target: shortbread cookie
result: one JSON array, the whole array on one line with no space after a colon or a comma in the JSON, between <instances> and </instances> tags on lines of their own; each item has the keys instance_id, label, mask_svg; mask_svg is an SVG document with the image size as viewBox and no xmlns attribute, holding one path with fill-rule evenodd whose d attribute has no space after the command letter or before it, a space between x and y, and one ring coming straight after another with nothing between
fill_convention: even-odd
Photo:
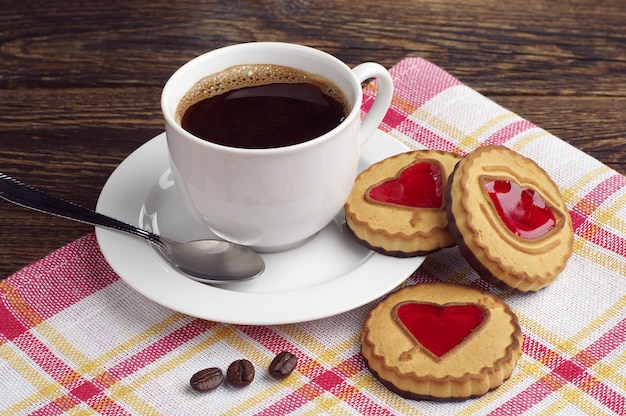
<instances>
[{"instance_id":1,"label":"shortbread cookie","mask_svg":"<svg viewBox=\"0 0 626 416\"><path fill-rule=\"evenodd\" d=\"M563 269L572 252L573 234L571 217L559 189L544 170L531 160L507 148L500 146L485 146L473 151L460 161L449 180L446 195L447 212L451 232L454 236L462 254L476 271L489 282L523 291L536 291L550 284Z\"/></svg>"},{"instance_id":2,"label":"shortbread cookie","mask_svg":"<svg viewBox=\"0 0 626 416\"><path fill-rule=\"evenodd\" d=\"M444 192L448 177L460 159L458 155L447 152L424 150L418 150L392 156L373 165L359 175L345 204L346 221L348 226L358 240L366 246L384 254L400 257L407 257L427 254L445 247L453 246L455 242L448 230L444 201Z\"/></svg>"},{"instance_id":3,"label":"shortbread cookie","mask_svg":"<svg viewBox=\"0 0 626 416\"><path fill-rule=\"evenodd\" d=\"M446 400L461 400L482 395L499 386L510 376L522 352L523 339L516 315L511 310L500 298L478 289L462 285L443 283L425 283L406 287L391 294L370 311L364 323L361 333L362 354L370 370L387 388L403 397L411 399Z\"/></svg>"}]
</instances>

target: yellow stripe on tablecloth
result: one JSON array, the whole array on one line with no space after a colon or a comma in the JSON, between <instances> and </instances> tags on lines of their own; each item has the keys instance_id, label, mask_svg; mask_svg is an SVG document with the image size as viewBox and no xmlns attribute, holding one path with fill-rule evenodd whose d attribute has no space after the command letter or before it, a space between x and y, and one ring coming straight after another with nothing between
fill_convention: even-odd
<instances>
[{"instance_id":1,"label":"yellow stripe on tablecloth","mask_svg":"<svg viewBox=\"0 0 626 416\"><path fill-rule=\"evenodd\" d=\"M307 350L311 351L314 355L312 360L299 366L298 372L308 378L315 373L319 368L322 372L336 367L344 361L343 353L352 349L358 344L358 334L354 334L333 347L328 347L319 341L312 335L299 325L288 325L279 327L286 338L291 338L301 346L307 345ZM314 388L314 391L310 392L311 400L315 402L317 408L326 410L328 411L342 405L342 400L339 396L331 395L326 391L321 388ZM352 395L358 393L357 391L352 391ZM350 397L349 393L344 397ZM304 390L299 393L306 393ZM307 388L304 385L302 389Z\"/></svg>"},{"instance_id":2,"label":"yellow stripe on tablecloth","mask_svg":"<svg viewBox=\"0 0 626 416\"><path fill-rule=\"evenodd\" d=\"M315 363L319 363L321 367L324 364L330 367L335 367L343 361L343 358L340 354L354 347L358 341L358 334L354 334L333 347L329 347L325 345L299 325L286 325L280 327L280 331L284 336L293 340L302 347L306 345L306 349L315 354ZM298 370L302 373L302 367ZM309 375L309 372L305 372L305 375Z\"/></svg>"},{"instance_id":3,"label":"yellow stripe on tablecloth","mask_svg":"<svg viewBox=\"0 0 626 416\"><path fill-rule=\"evenodd\" d=\"M74 363L89 362L88 357L72 346L72 344L47 321L43 321L33 329L46 340L47 344L53 347L62 354L64 358L69 358ZM46 380L45 384L36 386L39 391L35 396L41 394L46 397L51 401L57 401L66 402L67 392L63 390L79 379L84 375L72 369L67 375L57 380L52 381ZM72 402L73 407L81 404ZM68 365L69 369L73 366ZM62 361L67 362L63 358Z\"/></svg>"},{"instance_id":4,"label":"yellow stripe on tablecloth","mask_svg":"<svg viewBox=\"0 0 626 416\"><path fill-rule=\"evenodd\" d=\"M90 371L91 374L95 373L95 369L89 368L96 365L99 370L98 376L102 374L102 367L104 363L131 350L147 340L161 333L166 332L166 329L173 326L183 320L189 318L186 315L178 313L173 313L172 315L139 333L128 340L120 344L98 357L90 363L80 367L79 370L84 371Z\"/></svg>"},{"instance_id":5,"label":"yellow stripe on tablecloth","mask_svg":"<svg viewBox=\"0 0 626 416\"><path fill-rule=\"evenodd\" d=\"M477 147L487 139L486 134L498 125L520 116L516 114L508 111L502 114L497 115L469 133L450 123L445 119L441 118L424 108L417 108L411 115L412 118L418 121L421 126L430 123L438 128L438 132L443 133L453 146L452 152L463 153L469 151ZM534 141L552 134L539 128L528 131L520 132L524 134L519 140L511 144L511 148L519 152L525 147ZM388 133L410 148L415 148L417 143L411 135L404 133L398 129L403 124L401 123Z\"/></svg>"},{"instance_id":6,"label":"yellow stripe on tablecloth","mask_svg":"<svg viewBox=\"0 0 626 416\"><path fill-rule=\"evenodd\" d=\"M239 332L237 327L224 324L220 324L215 326L212 334L187 351L179 353L173 358L161 364L151 372L144 375L133 383L128 385L127 388L138 389L154 378L159 377L175 368L218 342L228 344L254 362L270 362L273 357L250 341ZM253 396L248 398L243 402L230 408L226 414L238 414L248 411L281 395L281 391L286 391L288 395L293 391L297 391L301 395L309 397L313 400L322 393L308 385L308 379L300 374L301 368L287 379L273 383Z\"/></svg>"},{"instance_id":7,"label":"yellow stripe on tablecloth","mask_svg":"<svg viewBox=\"0 0 626 416\"><path fill-rule=\"evenodd\" d=\"M590 415L599 416L605 415L609 416L612 413L604 411L593 404L585 394L584 392L579 389L575 388L571 385L565 384L559 391L560 395L556 400L551 403L542 410L542 415L560 415L565 408L574 406L581 410L586 414ZM582 402L581 399L587 399Z\"/></svg>"},{"instance_id":8,"label":"yellow stripe on tablecloth","mask_svg":"<svg viewBox=\"0 0 626 416\"><path fill-rule=\"evenodd\" d=\"M594 244L588 244L595 234L604 228L619 230L626 230L626 222L617 215L622 206L626 205L626 194L622 194L617 198L608 206L597 207L589 204L588 211L590 212L585 212L589 219L587 228L584 233L579 233L578 238L574 239L573 251L589 259L605 268L626 276L626 258L609 252L604 247L598 247ZM585 208L585 204L578 204L578 208Z\"/></svg>"},{"instance_id":9,"label":"yellow stripe on tablecloth","mask_svg":"<svg viewBox=\"0 0 626 416\"><path fill-rule=\"evenodd\" d=\"M106 362L136 347L147 340L162 332L169 327L186 318L184 314L173 314L168 318L163 320L139 333L125 342L118 345L95 359L90 359L70 343L54 328L47 322L37 327L38 331L46 336L47 340L65 356L78 366L77 371L82 375L88 375L92 377L99 375L104 371L103 366Z\"/></svg>"},{"instance_id":10,"label":"yellow stripe on tablecloth","mask_svg":"<svg viewBox=\"0 0 626 416\"><path fill-rule=\"evenodd\" d=\"M584 174L573 184L568 188L561 187L560 191L566 202L572 206L576 206L585 201L585 195L581 194L582 190L597 178L607 173L610 169L607 165L602 165ZM588 210L584 210L585 214L590 214L596 207L589 203L578 207L581 208L588 207Z\"/></svg>"},{"instance_id":11,"label":"yellow stripe on tablecloth","mask_svg":"<svg viewBox=\"0 0 626 416\"><path fill-rule=\"evenodd\" d=\"M530 144L535 141L547 136L550 136L551 134L545 130L540 129L529 132L531 134L525 134L520 140L510 145L511 149L521 153L522 149Z\"/></svg>"},{"instance_id":12,"label":"yellow stripe on tablecloth","mask_svg":"<svg viewBox=\"0 0 626 416\"><path fill-rule=\"evenodd\" d=\"M298 414L304 416L318 416L320 413L338 415L347 414L346 412L342 412L336 407L342 404L341 401L323 391L315 389L313 386L307 385L302 387L314 390L317 394L309 400L309 405L314 404L308 411L303 411L299 409Z\"/></svg>"},{"instance_id":13,"label":"yellow stripe on tablecloth","mask_svg":"<svg viewBox=\"0 0 626 416\"><path fill-rule=\"evenodd\" d=\"M494 403L499 401L503 398L513 397L510 392L520 388L518 386L524 382L523 378L518 376L518 370L516 368L510 378L506 380L497 388L480 397L480 400L468 401L468 405L456 414L463 416L474 414L481 410L489 407ZM518 362L517 367L524 365L524 361L528 359L523 354Z\"/></svg>"},{"instance_id":14,"label":"yellow stripe on tablecloth","mask_svg":"<svg viewBox=\"0 0 626 416\"><path fill-rule=\"evenodd\" d=\"M242 353L242 355L252 362L257 363L261 363L267 361L268 365L274 357L269 356L266 349L262 348L242 335L237 326L225 324L220 324L215 330L211 338L216 338L223 342L227 343L235 349Z\"/></svg>"},{"instance_id":15,"label":"yellow stripe on tablecloth","mask_svg":"<svg viewBox=\"0 0 626 416\"><path fill-rule=\"evenodd\" d=\"M273 358L268 355L267 352L258 347L253 343L242 337L235 326L220 323L211 336L206 342L211 345L217 342L223 342L228 344L243 354L248 359L256 363L267 362L269 364ZM282 390L289 390L296 389L304 384L304 380L295 373L286 380L274 383L267 388L262 390L253 396L248 398L243 402L230 408L226 414L237 415L254 408L274 397L277 397ZM206 349L206 343L203 348Z\"/></svg>"},{"instance_id":16,"label":"yellow stripe on tablecloth","mask_svg":"<svg viewBox=\"0 0 626 416\"><path fill-rule=\"evenodd\" d=\"M395 414L409 415L416 416L427 415L414 406L419 402L404 399L384 387L376 378L365 372L360 372L357 377L353 377L354 386L365 396L379 406L393 410Z\"/></svg>"},{"instance_id":17,"label":"yellow stripe on tablecloth","mask_svg":"<svg viewBox=\"0 0 626 416\"><path fill-rule=\"evenodd\" d=\"M299 376L297 371L287 379L274 383L238 405L231 407L227 413L234 415L243 413L258 406L279 395L280 391L287 390L290 392L299 388L306 384L303 377ZM274 357L269 355L266 351L259 348L240 335L236 327L229 325L220 325L220 329L216 330L212 338L227 343L243 353L247 358L253 362L258 363L266 362L268 366L271 361Z\"/></svg>"},{"instance_id":18,"label":"yellow stripe on tablecloth","mask_svg":"<svg viewBox=\"0 0 626 416\"><path fill-rule=\"evenodd\" d=\"M485 122L473 131L466 135L459 143L460 146L467 150L474 149L484 142L489 137L484 137L487 132L493 130L495 126L511 119L520 118L517 114L507 111L502 114L497 115Z\"/></svg>"},{"instance_id":19,"label":"yellow stripe on tablecloth","mask_svg":"<svg viewBox=\"0 0 626 416\"><path fill-rule=\"evenodd\" d=\"M297 390L298 387L304 385L303 379L295 374L293 374L287 379L274 383L267 388L260 391L252 397L248 398L243 402L230 408L225 414L230 415L238 415L256 407L263 403L269 402L270 398L274 400L278 397L280 397L280 392L286 390L290 392L293 390Z\"/></svg>"},{"instance_id":20,"label":"yellow stripe on tablecloth","mask_svg":"<svg viewBox=\"0 0 626 416\"><path fill-rule=\"evenodd\" d=\"M588 213L588 217L593 220L597 224L602 224L602 226L598 226L598 228L606 228L618 230L626 230L626 221L617 215L616 215L623 206L626 205L626 193L625 193L614 199L610 205L606 206L602 205L603 206L593 207L595 209Z\"/></svg>"},{"instance_id":21,"label":"yellow stripe on tablecloth","mask_svg":"<svg viewBox=\"0 0 626 416\"><path fill-rule=\"evenodd\" d=\"M626 203L626 194L622 194L608 206L597 206L586 199L583 189L611 171L609 167L603 165L586 173L568 188L561 188L560 191L569 205L574 206L590 219L587 231L574 239L573 252L581 255L610 270L626 276L626 259L609 253L603 248L588 244L588 240L592 238L598 231L609 226L615 230L626 230L626 222L617 214Z\"/></svg>"},{"instance_id":22,"label":"yellow stripe on tablecloth","mask_svg":"<svg viewBox=\"0 0 626 416\"><path fill-rule=\"evenodd\" d=\"M582 351L579 346L602 326L615 317L623 310L626 302L626 297L623 298L582 328L572 336L566 339L560 338L551 331L546 329L538 322L519 312L517 313L521 326L535 334L537 338L550 342L552 351L537 360L528 357L528 361L522 360L518 363L517 370L520 374L524 374L534 380L539 380L560 396L556 402L552 404L545 410L547 414L556 414L568 402L589 413L596 414L602 414L602 409L585 394L597 383L591 381L579 386L573 386L551 374L553 367L550 363L562 357L566 359L580 355ZM604 375L595 369L599 366L607 367L599 361L588 368L595 371L589 376L593 379L598 379L598 383L609 374ZM520 383L524 382L523 377L515 377Z\"/></svg>"},{"instance_id":23,"label":"yellow stripe on tablecloth","mask_svg":"<svg viewBox=\"0 0 626 416\"><path fill-rule=\"evenodd\" d=\"M44 399L51 401L57 400L65 394L62 390L60 385L56 383L51 383L48 378L33 368L30 362L26 361L11 348L9 343L0 346L0 354L13 370L19 374L37 389L37 392L27 397L21 401L6 409L6 414L16 414L39 402Z\"/></svg>"},{"instance_id":24,"label":"yellow stripe on tablecloth","mask_svg":"<svg viewBox=\"0 0 626 416\"><path fill-rule=\"evenodd\" d=\"M592 202L586 202L583 198L578 205L577 203L577 208L583 211L587 217L587 223L591 224L584 234L579 234L585 238L595 235L598 230L605 228L608 224L612 224L612 220L616 219L615 213L626 201L626 193L618 198L615 202L608 207L599 207L590 203ZM626 224L623 220L618 219L617 227L612 227L618 229ZM616 208L614 210L610 208Z\"/></svg>"},{"instance_id":25,"label":"yellow stripe on tablecloth","mask_svg":"<svg viewBox=\"0 0 626 416\"><path fill-rule=\"evenodd\" d=\"M508 111L504 111L503 113L495 115L491 118L480 125L470 132L464 130L446 119L439 116L422 107L414 111L410 116L433 132L438 132L445 135L454 145L456 149L454 151L462 153L472 150L480 146L488 137L483 137L498 125L512 119L519 118L518 114Z\"/></svg>"},{"instance_id":26,"label":"yellow stripe on tablecloth","mask_svg":"<svg viewBox=\"0 0 626 416\"><path fill-rule=\"evenodd\" d=\"M621 257L614 254L609 253L602 248L598 248L587 244L587 238L579 238L574 240L573 252L578 254L588 259L592 259L596 263L607 269L620 274L626 277L626 258ZM586 234L588 235L592 233L591 232Z\"/></svg>"},{"instance_id":27,"label":"yellow stripe on tablecloth","mask_svg":"<svg viewBox=\"0 0 626 416\"><path fill-rule=\"evenodd\" d=\"M552 352L542 358L541 362L546 364L555 359L562 356L573 357L581 352L579 345L590 337L602 327L612 320L619 316L626 308L626 296L624 296L616 302L567 339L561 338L537 321L524 314L519 311L516 311L520 324L526 331L530 331L540 339L549 342L552 346Z\"/></svg>"},{"instance_id":28,"label":"yellow stripe on tablecloth","mask_svg":"<svg viewBox=\"0 0 626 416\"><path fill-rule=\"evenodd\" d=\"M604 362L599 362L594 365L594 371L604 379L609 379L610 377L614 386L618 389L622 386L626 386L626 376L618 370L626 367L626 350L615 357L612 361Z\"/></svg>"},{"instance_id":29,"label":"yellow stripe on tablecloth","mask_svg":"<svg viewBox=\"0 0 626 416\"><path fill-rule=\"evenodd\" d=\"M183 314L174 314L173 316L142 332L124 343L117 346L94 360L90 359L65 339L49 322L45 321L37 325L36 329L54 348L62 353L64 357L76 364L78 368L59 380L52 382L42 377L40 382L34 382L40 377L25 377L40 391L20 403L28 403L41 399L41 396L47 397L52 401L58 400L68 394L62 390L75 381L86 376L91 379L108 380L101 377L106 371L103 367L104 363L138 345L144 341L184 318ZM127 394L135 394L130 389ZM147 403L143 403L145 407L150 407ZM24 366L30 368L29 363ZM114 383L120 383L116 379ZM113 385L106 385L110 388Z\"/></svg>"},{"instance_id":30,"label":"yellow stripe on tablecloth","mask_svg":"<svg viewBox=\"0 0 626 416\"><path fill-rule=\"evenodd\" d=\"M229 414L239 414L273 400L271 398L280 397L280 391L286 391L290 394L295 392L311 401L315 401L323 393L308 385L308 374L317 361L313 360L306 363L300 363L296 372L295 372L287 378L269 386L248 399L244 402L230 409ZM245 339L239 336L237 332L233 330L232 337L224 340L234 347L242 351L247 347L252 348L252 344ZM274 357L272 354L268 355L266 351L255 348L255 355L251 358L255 362L261 363L266 362L266 368ZM283 338L290 339L287 335L289 329L301 330L298 325L280 325L272 328ZM300 348L304 342L317 343L317 339L310 337L306 338L301 336L294 336L292 334L291 338L296 340L297 347ZM251 357L247 351L246 356Z\"/></svg>"},{"instance_id":31,"label":"yellow stripe on tablecloth","mask_svg":"<svg viewBox=\"0 0 626 416\"><path fill-rule=\"evenodd\" d=\"M119 381L109 388L111 398L117 402L123 402L134 409L140 414L161 415L161 413L147 402L138 396L135 392L156 379L178 367L195 356L206 350L207 344L200 341L200 343L195 344L185 351L176 354L170 359L161 363L152 370L144 373L142 376L129 383ZM211 345L217 341L209 343Z\"/></svg>"},{"instance_id":32,"label":"yellow stripe on tablecloth","mask_svg":"<svg viewBox=\"0 0 626 416\"><path fill-rule=\"evenodd\" d=\"M469 133L454 125L423 108L417 108L410 116L418 121L421 126L429 123L428 129L442 135L452 146L450 151L456 153L463 154L476 148L482 143L481 136L485 134L499 124L517 115L513 113L500 114ZM420 145L410 134L403 133L401 130L402 123L390 131L389 134L411 149L414 149ZM435 127L435 129L430 128Z\"/></svg>"},{"instance_id":33,"label":"yellow stripe on tablecloth","mask_svg":"<svg viewBox=\"0 0 626 416\"><path fill-rule=\"evenodd\" d=\"M152 381L177 368L197 355L207 350L207 348L219 342L222 342L221 336L230 331L223 326L215 326L216 329L210 337L206 338L200 342L190 344L189 348L172 355L170 359L166 360L161 359L159 365L152 370L144 373L139 377L127 384L122 381L118 381L109 388L111 398L118 402L123 402L135 409L138 413L154 415L161 414L138 396L135 392ZM160 324L173 320L176 321L188 317L181 314L175 313L170 318L163 321Z\"/></svg>"},{"instance_id":34,"label":"yellow stripe on tablecloth","mask_svg":"<svg viewBox=\"0 0 626 416\"><path fill-rule=\"evenodd\" d=\"M626 376L618 370L626 367L626 351L625 351L618 355L611 361L603 362L605 361L600 361L594 364L593 368L596 374L605 380L610 379L615 386L619 388L621 386L626 386Z\"/></svg>"},{"instance_id":35,"label":"yellow stripe on tablecloth","mask_svg":"<svg viewBox=\"0 0 626 416\"><path fill-rule=\"evenodd\" d=\"M243 402L236 406L231 407L226 414L231 415L239 415L264 403L270 403L281 397L281 391L287 391L289 393L302 389L306 384L306 378L301 376L296 372L287 378L273 383L266 388L260 391L252 397L248 398Z\"/></svg>"},{"instance_id":36,"label":"yellow stripe on tablecloth","mask_svg":"<svg viewBox=\"0 0 626 416\"><path fill-rule=\"evenodd\" d=\"M151 373L146 375L141 382L145 384L152 378L157 377L164 373L161 368L166 366L168 371L183 362L186 361L196 354L206 350L209 347L219 342L226 343L242 353L248 359L255 363L265 362L269 363L273 357L270 357L266 352L259 348L242 336L235 326L224 324L219 324L214 327L214 330L210 337L206 338L191 350L178 355L177 360L167 362ZM290 392L302 387L305 383L304 378L299 376L297 372L286 379L272 384L267 388L262 390L253 396L248 398L243 402L230 408L226 414L230 414L234 415L243 413L260 405L271 399L279 396L281 391L287 390ZM132 387L139 387L139 380ZM178 357L185 357L179 361Z\"/></svg>"},{"instance_id":37,"label":"yellow stripe on tablecloth","mask_svg":"<svg viewBox=\"0 0 626 416\"><path fill-rule=\"evenodd\" d=\"M596 357L583 355L579 354L579 361L584 361L584 364L596 374L600 381L609 380L618 388L621 386L626 386L626 377L618 370L626 366L626 350L618 355L611 361L607 361L607 359L599 360ZM626 314L626 294L616 302L602 315L605 319L597 322L597 326L604 326L609 320L618 319ZM594 386L588 385L585 391L588 391ZM595 323L596 320L591 321Z\"/></svg>"},{"instance_id":38,"label":"yellow stripe on tablecloth","mask_svg":"<svg viewBox=\"0 0 626 416\"><path fill-rule=\"evenodd\" d=\"M417 103L416 105L411 97L411 99L407 99L397 94L393 94L390 108L398 109L402 112L408 115L415 111L419 107Z\"/></svg>"},{"instance_id":39,"label":"yellow stripe on tablecloth","mask_svg":"<svg viewBox=\"0 0 626 416\"><path fill-rule=\"evenodd\" d=\"M25 321L26 326L30 327L34 327L38 324L43 321L43 318L31 307L29 303L22 295L20 291L6 280L2 280L2 290L6 299L13 309L18 312L19 317L18 321Z\"/></svg>"},{"instance_id":40,"label":"yellow stripe on tablecloth","mask_svg":"<svg viewBox=\"0 0 626 416\"><path fill-rule=\"evenodd\" d=\"M466 133L454 125L449 123L448 121L435 115L422 107L411 113L411 117L418 121L420 125L425 125L430 130L436 133L439 132L444 134L449 137L453 137L454 147L453 152L462 153L463 148L457 144L461 142L461 138L466 137Z\"/></svg>"}]
</instances>

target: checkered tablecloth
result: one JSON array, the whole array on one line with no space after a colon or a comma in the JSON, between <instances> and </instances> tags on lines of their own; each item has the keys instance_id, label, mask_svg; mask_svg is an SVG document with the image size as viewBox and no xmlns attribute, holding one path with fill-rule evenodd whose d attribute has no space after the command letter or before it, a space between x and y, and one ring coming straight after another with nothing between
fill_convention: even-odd
<instances>
[{"instance_id":1,"label":"checkered tablecloth","mask_svg":"<svg viewBox=\"0 0 626 416\"><path fill-rule=\"evenodd\" d=\"M553 177L569 205L575 233L574 253L563 273L551 286L534 294L512 294L500 291L484 283L453 247L430 256L406 284L440 280L482 287L504 298L518 315L524 334L523 354L511 378L498 389L480 398L457 403L439 403L405 400L383 388L370 374L359 353L358 333L371 304L327 319L298 324L275 326L238 326L206 321L176 313L139 295L114 273L103 258L94 235L85 236L0 282L0 414L135 414L160 415L239 414L281 415L286 414L448 415L461 414L626 414L626 180L623 176L510 111L485 98L433 64L418 58L407 58L391 69L396 88L392 106L380 128L410 147L447 150L464 154L485 143L503 144L536 161ZM251 385L240 390L226 384L204 395L189 388L190 375L203 368L215 366L224 370L233 360L247 358L256 366L257 376ZM273 380L265 371L273 356L286 349L300 357L298 370L282 381ZM366 88L363 112L368 110L375 86Z\"/></svg>"}]
</instances>

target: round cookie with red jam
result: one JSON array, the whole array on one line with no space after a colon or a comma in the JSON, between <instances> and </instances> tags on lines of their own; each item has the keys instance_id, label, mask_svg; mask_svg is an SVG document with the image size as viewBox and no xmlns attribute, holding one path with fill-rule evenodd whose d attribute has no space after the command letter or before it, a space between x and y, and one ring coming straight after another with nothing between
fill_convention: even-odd
<instances>
[{"instance_id":1,"label":"round cookie with red jam","mask_svg":"<svg viewBox=\"0 0 626 416\"><path fill-rule=\"evenodd\" d=\"M447 214L451 232L454 236L462 254L470 264L484 279L497 285L516 289L523 292L539 290L553 282L565 266L572 252L573 242L572 222L568 209L558 188L545 171L533 161L503 146L484 146L470 153L460 161L450 178L446 193Z\"/></svg>"},{"instance_id":2,"label":"round cookie with red jam","mask_svg":"<svg viewBox=\"0 0 626 416\"><path fill-rule=\"evenodd\" d=\"M503 300L482 290L463 285L443 283L424 283L403 288L389 295L369 312L361 331L361 352L370 370L387 388L405 398L435 400L462 400L483 395L499 386L510 377L516 364L522 353L523 338L517 317Z\"/></svg>"},{"instance_id":3,"label":"round cookie with red jam","mask_svg":"<svg viewBox=\"0 0 626 416\"><path fill-rule=\"evenodd\" d=\"M344 207L347 225L360 243L383 254L401 257L424 255L455 244L454 238L449 234L444 201L444 194L447 180L461 156L452 153L428 150L417 150L396 155L380 161L359 174Z\"/></svg>"}]
</instances>

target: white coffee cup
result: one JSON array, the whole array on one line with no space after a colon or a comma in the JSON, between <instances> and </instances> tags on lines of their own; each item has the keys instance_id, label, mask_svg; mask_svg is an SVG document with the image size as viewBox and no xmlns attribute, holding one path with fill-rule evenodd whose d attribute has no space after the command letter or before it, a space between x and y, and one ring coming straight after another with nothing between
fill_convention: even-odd
<instances>
[{"instance_id":1,"label":"white coffee cup","mask_svg":"<svg viewBox=\"0 0 626 416\"><path fill-rule=\"evenodd\" d=\"M164 87L161 100L173 179L184 204L194 217L221 238L252 247L256 250L266 252L286 250L302 243L326 226L342 208L356 177L361 145L373 134L389 108L393 91L392 79L386 69L379 64L368 62L351 69L343 62L329 54L309 47L294 44L258 42L234 45L211 51L188 62L173 74ZM220 72L230 67L243 64L271 64L291 67L322 76L340 88L349 102L351 110L347 117L333 130L306 142L285 147L258 149L245 149L219 145L197 137L186 131L176 119L177 106L188 90L204 77ZM362 87L360 83L372 78L378 79L378 91L374 104L361 122Z\"/></svg>"}]
</instances>

